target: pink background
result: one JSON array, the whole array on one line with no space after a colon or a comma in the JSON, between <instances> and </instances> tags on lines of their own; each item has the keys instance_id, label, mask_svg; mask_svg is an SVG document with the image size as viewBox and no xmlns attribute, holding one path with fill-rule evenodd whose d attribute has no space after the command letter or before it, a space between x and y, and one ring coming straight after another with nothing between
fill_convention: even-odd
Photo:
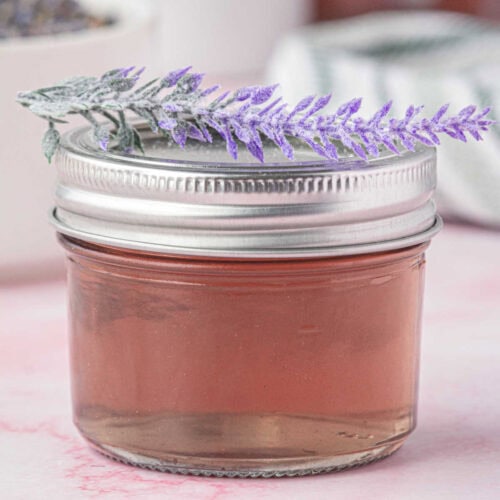
<instances>
[{"instance_id":1,"label":"pink background","mask_svg":"<svg viewBox=\"0 0 500 500\"><path fill-rule=\"evenodd\" d=\"M171 499L330 499L335 498L364 499L500 499L500 320L500 233L449 225L435 240L429 249L422 354L419 423L417 430L397 454L379 463L352 471L307 478L263 480L241 480L196 478L145 471L110 461L89 450L71 423L66 336L65 286L63 281L5 287L0 292L0 499L117 498L137 497Z\"/></svg>"}]
</instances>

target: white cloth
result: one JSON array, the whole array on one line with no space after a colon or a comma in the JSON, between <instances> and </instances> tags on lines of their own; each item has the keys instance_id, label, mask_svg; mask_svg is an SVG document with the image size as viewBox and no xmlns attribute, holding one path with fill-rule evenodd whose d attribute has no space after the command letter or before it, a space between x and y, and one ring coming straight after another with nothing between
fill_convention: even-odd
<instances>
[{"instance_id":1,"label":"white cloth","mask_svg":"<svg viewBox=\"0 0 500 500\"><path fill-rule=\"evenodd\" d=\"M327 111L354 97L364 97L360 113L367 117L390 99L394 101L392 113L396 116L403 114L409 104L425 105L424 115L431 116L443 103L451 103L450 112L456 112L470 103L480 107L493 106L490 118L500 121L500 27L475 18L458 14L430 11L401 11L370 14L349 19L307 26L290 34L282 40L275 50L268 69L267 78L270 82L281 82L283 97L291 104L311 93L322 94L333 93L333 98ZM484 134L484 141L477 143L471 138L467 145L444 136L438 150L438 168L439 184L437 196L441 211L446 215L482 224L500 226L500 128L497 124L492 130Z\"/></svg>"}]
</instances>

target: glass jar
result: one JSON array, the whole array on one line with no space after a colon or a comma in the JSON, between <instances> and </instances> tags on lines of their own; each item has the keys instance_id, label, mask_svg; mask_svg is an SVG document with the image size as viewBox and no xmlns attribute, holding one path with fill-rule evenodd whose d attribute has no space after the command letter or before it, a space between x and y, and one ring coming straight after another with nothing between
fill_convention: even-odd
<instances>
[{"instance_id":1,"label":"glass jar","mask_svg":"<svg viewBox=\"0 0 500 500\"><path fill-rule=\"evenodd\" d=\"M207 475L249 477L293 476L338 470L384 458L399 448L415 426L421 313L425 248L441 225L431 198L435 185L435 151L425 148L397 157L382 152L380 159L362 162L346 157L336 165L300 149L297 162L283 161L271 147L266 152L271 161L261 166L244 157L237 163L226 157L222 144L191 145L181 152L144 131L145 156L123 156L97 151L84 128L67 135L58 154L58 189L53 219L68 257L72 394L75 425L93 447L108 456L135 465L165 471Z\"/></svg>"}]
</instances>

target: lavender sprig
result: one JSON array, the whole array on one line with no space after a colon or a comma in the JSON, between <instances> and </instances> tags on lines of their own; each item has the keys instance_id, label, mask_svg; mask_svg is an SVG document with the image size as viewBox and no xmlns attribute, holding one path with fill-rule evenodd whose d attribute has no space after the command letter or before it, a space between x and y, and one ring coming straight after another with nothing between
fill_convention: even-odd
<instances>
[{"instance_id":1,"label":"lavender sprig","mask_svg":"<svg viewBox=\"0 0 500 500\"><path fill-rule=\"evenodd\" d=\"M213 97L219 86L201 89L203 74L190 72L190 67L173 71L162 77L138 86L143 69L130 67L110 70L100 77L77 77L68 79L55 86L17 94L18 102L50 123L42 143L45 156L50 161L58 146L60 136L54 126L68 115L79 114L91 123L95 140L102 150L107 150L111 141L116 141L119 150L129 153L137 149L143 151L143 145L138 130L129 120L130 115L136 115L146 122L152 131L169 137L183 149L188 139L212 143L214 132L225 140L229 154L236 159L238 155L238 142L243 143L251 154L260 161L264 162L263 137L268 138L277 145L287 158L292 159L294 154L291 138L305 143L319 155L335 161L339 159L338 145L341 144L360 158L377 157L384 147L397 154L401 153L400 149L414 150L417 143L433 146L440 143L439 135L443 134L465 142L468 134L476 140L482 140L481 133L495 122L487 118L490 108L477 111L475 106L468 106L454 116L447 116L448 105L441 107L432 118L420 118L422 107L410 106L402 119L388 118L392 103L388 102L370 118L366 119L357 115L361 105L361 99L354 99L338 107L334 113L322 115L318 113L328 105L332 95L319 97L307 96L291 109L281 98L272 99L277 86L249 86ZM110 122L111 129L97 118Z\"/></svg>"}]
</instances>

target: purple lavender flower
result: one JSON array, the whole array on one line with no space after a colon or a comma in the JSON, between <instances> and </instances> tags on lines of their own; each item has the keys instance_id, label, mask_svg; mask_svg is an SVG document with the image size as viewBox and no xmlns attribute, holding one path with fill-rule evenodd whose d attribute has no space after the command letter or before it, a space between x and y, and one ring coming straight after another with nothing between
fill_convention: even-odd
<instances>
[{"instance_id":1,"label":"purple lavender flower","mask_svg":"<svg viewBox=\"0 0 500 500\"><path fill-rule=\"evenodd\" d=\"M287 158L293 159L294 151L290 139L298 140L306 144L319 155L335 161L339 159L338 147L342 145L361 159L378 156L382 147L400 155L400 149L413 150L418 142L431 147L440 143L439 135L445 135L463 141L469 136L476 140L482 140L481 134L495 122L486 117L491 109L477 110L475 106L467 106L454 116L447 116L448 106L443 106L430 118L421 117L422 107L410 106L402 118L388 117L393 103L388 102L369 118L357 116L362 102L359 97L341 105L331 114L319 114L331 101L331 95L306 97L291 109L280 97L272 99L277 86L247 86L232 92L225 92L214 98L209 98L220 86L201 89L203 74L190 72L190 67L170 71L163 79L150 81L140 87L136 87L144 68L126 67L109 71L99 78L73 78L53 87L18 94L17 100L36 114L49 121L50 126L44 140L45 153L50 160L59 142L53 125L69 114L80 114L92 123L96 140L100 148L107 149L112 140L117 142L117 147L126 153L142 148L141 138L136 128L127 121L127 114L135 114L145 120L153 132L169 136L182 148L189 139L212 142L214 132L226 141L228 154L237 159L239 145L244 145L250 153L260 161L264 161L263 138L273 141ZM113 131L97 121L95 115L105 117L114 127Z\"/></svg>"},{"instance_id":2,"label":"purple lavender flower","mask_svg":"<svg viewBox=\"0 0 500 500\"><path fill-rule=\"evenodd\" d=\"M191 68L191 66L187 66L187 67L169 72L161 81L160 86L169 88L177 84L177 83Z\"/></svg>"}]
</instances>

